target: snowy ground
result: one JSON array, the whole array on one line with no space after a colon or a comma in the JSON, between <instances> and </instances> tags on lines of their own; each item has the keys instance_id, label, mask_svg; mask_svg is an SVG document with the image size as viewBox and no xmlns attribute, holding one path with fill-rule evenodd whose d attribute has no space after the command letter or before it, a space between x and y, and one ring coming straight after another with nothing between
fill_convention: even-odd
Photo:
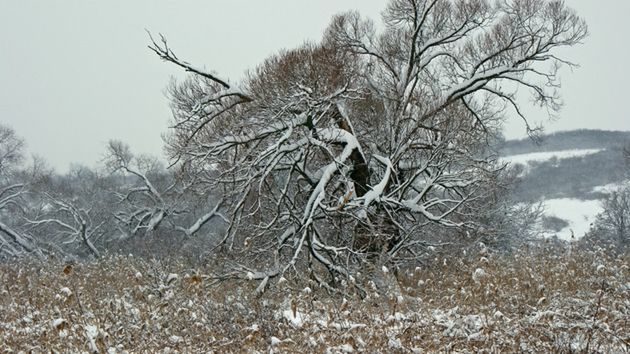
<instances>
[{"instance_id":1,"label":"snowy ground","mask_svg":"<svg viewBox=\"0 0 630 354\"><path fill-rule=\"evenodd\" d=\"M602 200L583 200L572 198L560 198L558 199L552 199L544 200L545 215L550 216L554 216L567 221L570 225L557 232L545 232L544 235L548 237L556 236L562 240L573 241L580 239L588 232L595 221L598 214L603 212ZM594 187L592 191L606 194L610 194L622 188L630 186L630 181L618 182Z\"/></svg>"},{"instance_id":2,"label":"snowy ground","mask_svg":"<svg viewBox=\"0 0 630 354\"><path fill-rule=\"evenodd\" d=\"M545 215L558 217L568 222L568 226L558 232L546 232L545 236L550 237L555 235L562 240L573 241L583 237L586 232L588 232L597 215L603 211L600 200L582 200L570 198L562 198L560 199L550 199L543 202L545 210Z\"/></svg>"},{"instance_id":3,"label":"snowy ground","mask_svg":"<svg viewBox=\"0 0 630 354\"><path fill-rule=\"evenodd\" d=\"M266 294L255 295L256 283L228 281L211 282L212 267L191 268L175 259L165 262L147 261L134 257L108 257L99 261L66 265L58 263L0 263L0 348L3 353L237 353L515 353L626 353L630 350L629 254L611 255L596 247L569 248L551 243L530 247L506 255L485 251L481 254L451 252L438 262L402 271L392 281L396 286L378 288L372 281L359 281L365 296L359 296L352 282L338 284L347 295L331 295L299 273L282 281L272 281Z\"/></svg>"},{"instance_id":4,"label":"snowy ground","mask_svg":"<svg viewBox=\"0 0 630 354\"><path fill-rule=\"evenodd\" d=\"M531 153L506 156L501 158L502 161L507 162L514 164L521 164L526 165L532 162L540 162L549 160L553 158L562 159L572 158L585 156L597 153L604 150L602 149L575 149L571 150L567 150L546 152Z\"/></svg>"}]
</instances>

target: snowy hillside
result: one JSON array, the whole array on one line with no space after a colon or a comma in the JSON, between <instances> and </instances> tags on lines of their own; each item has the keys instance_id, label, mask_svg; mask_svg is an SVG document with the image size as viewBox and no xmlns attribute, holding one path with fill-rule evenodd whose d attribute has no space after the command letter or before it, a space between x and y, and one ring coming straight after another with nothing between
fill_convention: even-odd
<instances>
[{"instance_id":1,"label":"snowy hillside","mask_svg":"<svg viewBox=\"0 0 630 354\"><path fill-rule=\"evenodd\" d=\"M621 189L625 187L630 187L630 181L622 181L620 182L610 183L605 185L599 186L597 186L593 188L593 192L597 193L610 194Z\"/></svg>"},{"instance_id":2,"label":"snowy hillside","mask_svg":"<svg viewBox=\"0 0 630 354\"><path fill-rule=\"evenodd\" d=\"M565 221L568 224L559 231L547 230L541 229L541 233L546 237L552 237L556 236L560 239L568 241L574 241L584 236L589 230L597 215L603 211L600 199L590 200L583 200L575 197L557 198L548 199L543 197L539 201L543 203L545 217L555 217ZM520 164L525 166L524 170L521 174L521 178L527 178L527 174L531 172L533 163L540 164L549 163L554 166L558 166L558 160L562 160L590 156L601 152L605 149L572 149L556 151L538 152L506 156L501 159L504 162L512 164ZM604 190L610 190L615 186L619 186L618 182L599 187L594 187L593 191L601 192Z\"/></svg>"},{"instance_id":3,"label":"snowy hillside","mask_svg":"<svg viewBox=\"0 0 630 354\"><path fill-rule=\"evenodd\" d=\"M624 181L625 167L621 148L630 138L627 132L585 131L574 131L553 134L543 137L543 144L537 144L526 140L506 141L501 148L501 162L514 166L520 165L521 167L514 193L514 202L542 203L544 210L544 217L548 219L558 218L564 221L551 227L544 227L541 220L541 233L547 237L556 236L560 239L570 241L579 239L588 232L597 215L602 212L602 202L610 193L629 183Z\"/></svg>"},{"instance_id":4,"label":"snowy hillside","mask_svg":"<svg viewBox=\"0 0 630 354\"><path fill-rule=\"evenodd\" d=\"M601 203L601 200L582 200L570 198L562 198L560 199L554 199L544 200L543 203L546 216L554 216L569 222L567 226L556 232L548 231L543 231L544 237L551 237L556 236L560 239L567 241L574 241L584 236L589 230L597 215L603 211Z\"/></svg>"},{"instance_id":5,"label":"snowy hillside","mask_svg":"<svg viewBox=\"0 0 630 354\"><path fill-rule=\"evenodd\" d=\"M532 162L539 162L548 161L554 158L559 159L565 159L590 155L603 151L605 149L574 149L570 150L557 151L543 152L538 152L514 155L502 157L502 161L513 164L528 164Z\"/></svg>"}]
</instances>

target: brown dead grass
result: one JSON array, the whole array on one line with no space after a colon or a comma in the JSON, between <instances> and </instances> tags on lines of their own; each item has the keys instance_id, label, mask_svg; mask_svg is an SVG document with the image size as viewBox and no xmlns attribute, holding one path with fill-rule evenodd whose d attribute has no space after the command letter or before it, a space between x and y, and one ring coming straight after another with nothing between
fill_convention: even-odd
<instances>
[{"instance_id":1,"label":"brown dead grass","mask_svg":"<svg viewBox=\"0 0 630 354\"><path fill-rule=\"evenodd\" d=\"M261 296L254 296L255 283L227 282L211 286L206 268L191 269L177 261L161 262L117 256L100 261L74 264L20 262L0 264L0 348L7 353L27 352L179 353L196 352L338 352L351 351L363 352L478 353L521 352L532 353L555 352L628 352L630 348L630 275L628 254L613 255L603 250L581 251L555 246L542 246L508 254L487 254L439 256L428 266L398 272L401 293L386 293L367 284L368 295L365 299L331 296L307 282L283 281Z\"/></svg>"}]
</instances>

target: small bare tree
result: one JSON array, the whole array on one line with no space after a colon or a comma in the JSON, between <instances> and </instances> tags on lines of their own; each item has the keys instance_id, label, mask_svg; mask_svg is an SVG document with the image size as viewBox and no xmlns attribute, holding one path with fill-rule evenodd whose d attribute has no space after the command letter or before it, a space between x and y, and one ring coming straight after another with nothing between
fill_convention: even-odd
<instances>
[{"instance_id":1,"label":"small bare tree","mask_svg":"<svg viewBox=\"0 0 630 354\"><path fill-rule=\"evenodd\" d=\"M124 205L115 215L128 237L142 233L149 234L153 233L167 220L170 230L180 232L189 237L196 234L208 223L217 216L226 220L219 210L223 201L218 202L209 211L207 205L195 204L196 197L192 187L197 184L184 181L164 171L160 164L156 159L144 156L134 156L131 152L128 145L118 141L109 141L106 164L111 172L121 171L125 174L131 176L135 181L127 191L119 195L120 203ZM197 214L192 208L203 211L200 215L192 219L188 216Z\"/></svg>"},{"instance_id":2,"label":"small bare tree","mask_svg":"<svg viewBox=\"0 0 630 354\"><path fill-rule=\"evenodd\" d=\"M18 256L25 251L29 253L35 252L36 248L32 241L29 237L22 235L5 221L10 217L16 218L12 216L11 209L19 211L22 207L20 203L22 197L26 192L25 185L21 183L13 183L15 184L0 185L0 255L4 253L10 256Z\"/></svg>"},{"instance_id":3,"label":"small bare tree","mask_svg":"<svg viewBox=\"0 0 630 354\"><path fill-rule=\"evenodd\" d=\"M351 273L351 265L365 260L365 254L378 254L390 260L415 258L427 225L456 228L472 226L470 210L461 207L482 197L483 186L500 168L486 143L499 131L507 108L522 118L529 132L533 132L516 99L518 92L530 91L536 103L554 112L558 109L559 67L574 65L558 56L558 49L579 43L587 34L586 23L560 1L536 0L391 0L383 14L384 29L379 33L372 22L353 12L335 16L321 43L311 44L270 57L238 85L178 58L164 39L152 40L150 48L163 60L176 65L193 74L184 82L170 86L174 123L167 141L171 157L182 168L203 176L208 190L223 191L231 223L219 244L235 255L245 255L233 269L232 275L262 280L265 285L269 279L305 265L312 269L326 268L333 278ZM257 268L244 267L255 261Z\"/></svg>"},{"instance_id":4,"label":"small bare tree","mask_svg":"<svg viewBox=\"0 0 630 354\"><path fill-rule=\"evenodd\" d=\"M170 184L165 190L160 191L148 177L149 173L156 168L157 163L153 159L135 157L128 146L122 142L111 140L108 145L107 149L106 166L113 172L121 171L126 175L130 175L138 181L137 185L129 190L126 194L120 196L120 201L128 203L130 207L125 211L121 211L115 217L130 230L129 235L135 235L140 232L151 233L156 230L171 211L167 204L164 195L174 188L174 184Z\"/></svg>"},{"instance_id":5,"label":"small bare tree","mask_svg":"<svg viewBox=\"0 0 630 354\"><path fill-rule=\"evenodd\" d=\"M619 246L626 246L630 245L630 187L626 186L611 193L603 203L603 211L598 217L594 229L590 232L595 234L595 236L600 239L605 238L614 239Z\"/></svg>"},{"instance_id":6,"label":"small bare tree","mask_svg":"<svg viewBox=\"0 0 630 354\"><path fill-rule=\"evenodd\" d=\"M28 181L17 176L24 158L23 152L25 144L23 139L17 136L14 130L1 124L0 126L0 256L4 254L14 257L21 256L25 254L32 254L41 257L42 253L33 238L17 229L13 224L17 225L18 216L23 210L24 200L27 190ZM38 164L34 162L32 170L36 171Z\"/></svg>"},{"instance_id":7,"label":"small bare tree","mask_svg":"<svg viewBox=\"0 0 630 354\"><path fill-rule=\"evenodd\" d=\"M16 135L14 130L9 127L0 124L0 175L5 176L23 161L24 155L23 157L24 141Z\"/></svg>"},{"instance_id":8,"label":"small bare tree","mask_svg":"<svg viewBox=\"0 0 630 354\"><path fill-rule=\"evenodd\" d=\"M102 226L107 222L104 220L95 225L94 219L94 214L99 212L91 208L87 209L76 206L73 202L64 199L64 198L46 193L43 200L45 204L42 209L43 212L37 216L34 220L27 219L28 228L44 228L46 234L45 239L46 243L53 246L58 250L64 250L64 246L69 244L80 243L90 254L100 259L101 253L94 244L94 239L102 235Z\"/></svg>"}]
</instances>

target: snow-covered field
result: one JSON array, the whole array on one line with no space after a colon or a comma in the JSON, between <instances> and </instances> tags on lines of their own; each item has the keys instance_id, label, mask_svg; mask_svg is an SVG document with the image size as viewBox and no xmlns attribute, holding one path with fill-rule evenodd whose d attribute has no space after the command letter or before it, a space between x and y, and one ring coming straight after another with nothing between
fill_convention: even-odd
<instances>
[{"instance_id":1,"label":"snow-covered field","mask_svg":"<svg viewBox=\"0 0 630 354\"><path fill-rule=\"evenodd\" d=\"M569 150L543 152L531 153L514 155L502 157L501 161L510 163L515 164L521 164L526 165L531 162L541 162L549 160L553 158L561 159L565 159L577 157L581 157L597 153L603 151L603 149L575 149Z\"/></svg>"},{"instance_id":2,"label":"snow-covered field","mask_svg":"<svg viewBox=\"0 0 630 354\"><path fill-rule=\"evenodd\" d=\"M574 241L584 236L589 230L597 215L603 211L601 200L582 200L570 198L563 198L559 199L550 199L543 201L546 216L554 216L566 221L570 224L558 232L546 232L545 236L550 237L554 235L563 240L570 241Z\"/></svg>"}]
</instances>

